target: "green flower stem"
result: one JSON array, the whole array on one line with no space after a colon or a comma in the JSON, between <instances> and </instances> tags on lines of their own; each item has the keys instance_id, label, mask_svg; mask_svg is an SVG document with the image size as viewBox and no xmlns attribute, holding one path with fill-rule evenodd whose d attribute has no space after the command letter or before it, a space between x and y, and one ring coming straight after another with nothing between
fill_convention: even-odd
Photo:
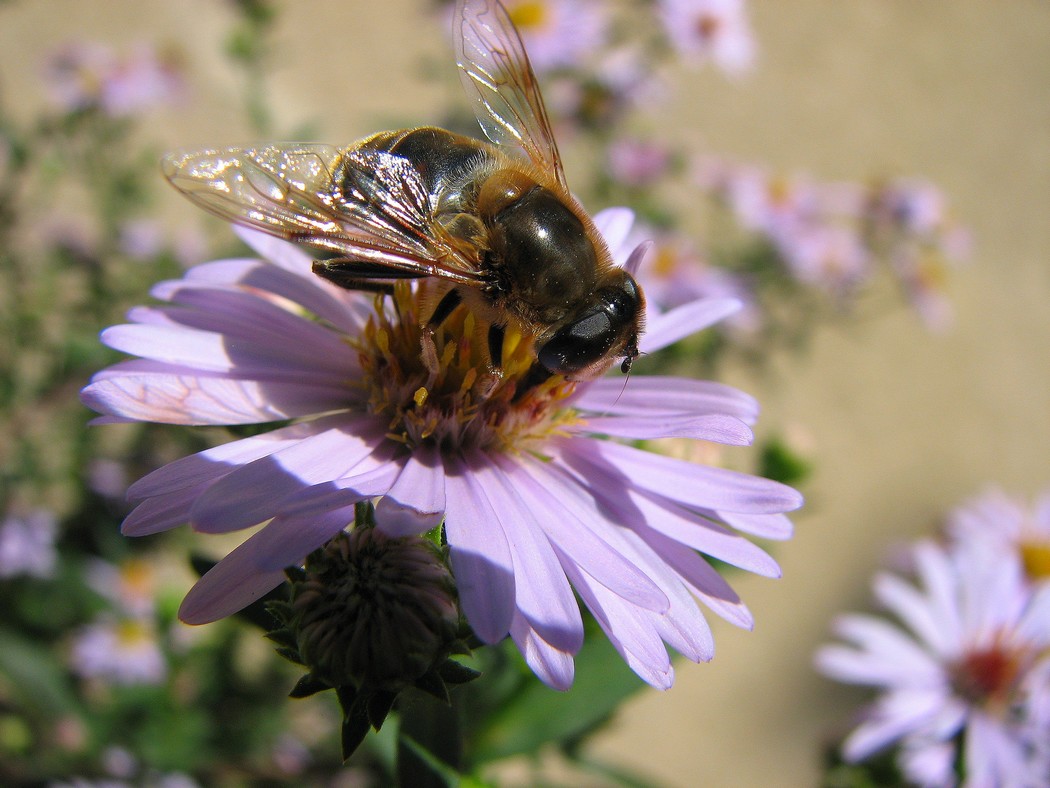
<instances>
[{"instance_id":1,"label":"green flower stem","mask_svg":"<svg viewBox=\"0 0 1050 788\"><path fill-rule=\"evenodd\" d=\"M459 692L451 692L451 704L446 704L427 694L410 688L399 697L400 727L397 763L397 784L414 788L441 788L458 784L463 764L463 731L460 719Z\"/></svg>"}]
</instances>

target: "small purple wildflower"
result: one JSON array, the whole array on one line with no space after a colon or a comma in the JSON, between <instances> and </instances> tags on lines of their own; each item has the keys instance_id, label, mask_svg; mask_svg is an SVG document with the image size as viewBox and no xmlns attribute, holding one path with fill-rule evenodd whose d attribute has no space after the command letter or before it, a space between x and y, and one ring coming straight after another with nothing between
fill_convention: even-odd
<instances>
[{"instance_id":1,"label":"small purple wildflower","mask_svg":"<svg viewBox=\"0 0 1050 788\"><path fill-rule=\"evenodd\" d=\"M54 576L57 560L55 543L58 527L54 514L47 510L37 509L24 515L10 514L0 524L0 580L20 576L29 576L48 579Z\"/></svg>"},{"instance_id":2,"label":"small purple wildflower","mask_svg":"<svg viewBox=\"0 0 1050 788\"><path fill-rule=\"evenodd\" d=\"M909 782L932 786L956 785L955 763L962 763L963 784L972 788L995 785L1044 786L1050 777L1050 585L1033 590L1025 581L1018 558L970 543L944 547L924 541L913 548L916 584L888 572L875 577L875 597L902 623L902 627L870 615L846 615L837 620L834 630L848 644L824 646L816 655L816 665L825 674L839 681L875 686L883 692L842 746L844 756L851 762L861 761L889 745L899 744L897 762Z\"/></svg>"}]
</instances>

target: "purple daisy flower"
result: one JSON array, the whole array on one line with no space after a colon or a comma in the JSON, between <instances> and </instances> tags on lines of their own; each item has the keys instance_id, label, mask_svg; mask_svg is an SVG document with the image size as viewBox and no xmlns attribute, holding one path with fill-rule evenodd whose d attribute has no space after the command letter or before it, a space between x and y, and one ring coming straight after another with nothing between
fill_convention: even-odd
<instances>
[{"instance_id":1,"label":"purple daisy flower","mask_svg":"<svg viewBox=\"0 0 1050 788\"><path fill-rule=\"evenodd\" d=\"M182 603L180 618L196 625L232 614L282 582L285 570L354 522L354 503L378 497L377 526L392 537L424 533L443 521L463 611L480 640L495 644L509 633L538 677L554 688L568 688L584 630L574 588L626 661L647 682L665 689L674 678L665 642L692 660L709 660L713 650L711 633L695 599L734 624L749 628L752 615L704 555L764 576L780 575L772 558L737 532L773 539L789 538L792 525L783 513L802 504L797 491L766 479L660 456L631 443L661 437L683 437L737 445L749 443L758 407L752 398L722 384L663 376L601 379L583 384L558 377L517 392L536 355L529 339L508 330L500 372L488 365L485 328L462 306L433 331L423 329L421 317L436 297L429 279L384 299L340 289L311 273L311 259L299 248L242 228L239 234L263 259L224 260L194 267L182 279L157 284L152 294L167 304L131 310L129 323L103 332L106 345L140 357L101 371L83 391L83 400L111 422L140 420L191 425L291 423L172 462L131 485L128 496L137 505L122 526L127 535L153 534L187 522L200 533L226 533L266 523L201 578ZM736 303L707 299L651 316L640 350L650 353L724 317ZM619 214L598 225L625 237L629 217Z\"/></svg>"},{"instance_id":2,"label":"purple daisy flower","mask_svg":"<svg viewBox=\"0 0 1050 788\"><path fill-rule=\"evenodd\" d=\"M955 766L961 764L965 786L1045 786L1050 778L1050 585L1035 589L1024 580L1019 558L972 544L943 548L929 541L915 545L912 555L918 581L915 585L894 574L881 573L873 583L877 599L904 624L901 628L873 615L847 615L837 620L835 630L849 645L828 645L817 651L816 664L823 673L839 681L877 686L883 693L842 746L848 761L859 761L892 744L899 743L898 762L908 781L925 786L957 785Z\"/></svg>"}]
</instances>

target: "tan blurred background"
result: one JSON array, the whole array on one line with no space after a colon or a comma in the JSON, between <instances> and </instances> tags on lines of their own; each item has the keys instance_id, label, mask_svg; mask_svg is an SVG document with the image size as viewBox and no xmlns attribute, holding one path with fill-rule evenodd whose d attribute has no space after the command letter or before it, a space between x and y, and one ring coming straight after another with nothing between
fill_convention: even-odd
<instances>
[{"instance_id":1,"label":"tan blurred background","mask_svg":"<svg viewBox=\"0 0 1050 788\"><path fill-rule=\"evenodd\" d=\"M720 153L830 180L861 179L879 173L924 175L942 188L976 240L973 262L950 279L957 325L945 336L930 335L904 307L818 333L808 354L782 357L763 376L737 370L729 380L758 395L765 406L761 425L792 428L809 437L816 469L794 540L778 549L784 579L737 578L735 583L756 616L756 631L747 634L715 622L718 655L710 665L680 664L672 691L641 693L597 744L596 754L641 770L671 786L814 786L821 742L865 695L820 680L811 670L811 655L836 612L866 605L868 578L892 542L930 532L940 514L993 481L1025 497L1050 484L1050 363L1050 6L1043 0L852 0L749 0L761 59L754 74L733 84L711 71L681 75L676 112L664 120L672 138ZM290 123L316 118L318 139L344 143L383 127L432 121L459 94L446 41L419 0L319 2L299 0L285 7L277 41L281 59L272 82L272 104ZM72 37L104 40L122 47L140 39L172 43L192 59L193 97L177 112L160 115L148 136L172 147L243 142L248 133L234 107L240 88L219 51L231 17L221 2L28 0L4 9L0 41L0 82L7 104L28 110L39 104L35 72L42 51ZM421 61L446 69L447 79L421 79Z\"/></svg>"}]
</instances>

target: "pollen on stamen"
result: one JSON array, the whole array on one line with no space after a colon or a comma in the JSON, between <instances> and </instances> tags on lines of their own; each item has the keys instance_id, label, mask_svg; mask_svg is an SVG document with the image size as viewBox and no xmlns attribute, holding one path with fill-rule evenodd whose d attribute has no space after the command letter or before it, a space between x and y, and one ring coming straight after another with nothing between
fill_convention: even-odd
<instances>
[{"instance_id":1,"label":"pollen on stamen","mask_svg":"<svg viewBox=\"0 0 1050 788\"><path fill-rule=\"evenodd\" d=\"M434 303L433 285L425 282L416 284L398 283L389 303L377 298L375 311L360 339L355 341L369 391L369 410L388 419L388 436L412 448L426 443L445 448L520 450L523 442L546 437L578 418L564 403L576 384L556 375L535 386L526 380L535 363L534 337L513 324L505 329L500 369L494 369L487 351L489 325L461 304L436 327L426 324L426 305Z\"/></svg>"}]
</instances>

